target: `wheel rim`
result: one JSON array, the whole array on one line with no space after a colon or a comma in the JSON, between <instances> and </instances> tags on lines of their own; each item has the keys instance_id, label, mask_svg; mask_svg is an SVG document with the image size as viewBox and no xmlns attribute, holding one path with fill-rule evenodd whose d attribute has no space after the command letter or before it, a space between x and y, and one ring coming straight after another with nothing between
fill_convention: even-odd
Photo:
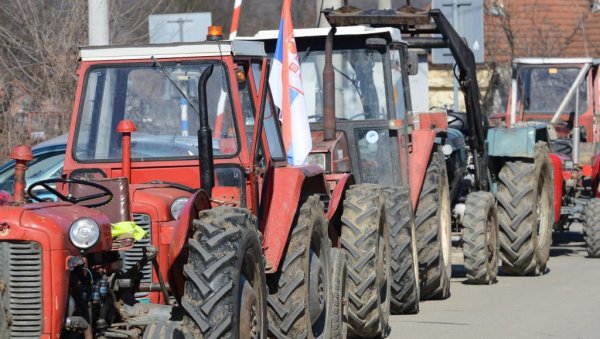
<instances>
[{"instance_id":1,"label":"wheel rim","mask_svg":"<svg viewBox=\"0 0 600 339\"><path fill-rule=\"evenodd\" d=\"M326 318L326 313L328 289L326 270L327 265L325 255L321 250L321 246L320 236L315 239L312 239L309 254L309 273L308 290L309 294L308 299L309 304L308 310L310 318L313 336L318 337L324 333Z\"/></svg>"},{"instance_id":2,"label":"wheel rim","mask_svg":"<svg viewBox=\"0 0 600 339\"><path fill-rule=\"evenodd\" d=\"M413 267L413 271L416 282L416 285L418 289L420 285L419 278L419 273L418 254L416 236L416 226L413 218L411 222L411 243L412 251Z\"/></svg>"},{"instance_id":3,"label":"wheel rim","mask_svg":"<svg viewBox=\"0 0 600 339\"><path fill-rule=\"evenodd\" d=\"M389 250L386 244L387 236L385 230L386 222L382 212L381 220L380 218L377 245L377 264L376 273L377 285L379 289L380 316L380 320L383 327L387 326L386 320L387 309L389 306L387 301L389 291L388 287L389 277L388 269L389 255ZM385 331L385 328L381 329Z\"/></svg>"},{"instance_id":4,"label":"wheel rim","mask_svg":"<svg viewBox=\"0 0 600 339\"><path fill-rule=\"evenodd\" d=\"M443 182L440 188L441 192L440 199L441 197L441 202L440 211L441 209L440 225L441 231L440 229L441 240L442 256L448 277L450 277L451 271L451 263L450 259L451 255L451 236L450 223L449 225L451 215L448 196L447 183L447 178L444 176Z\"/></svg>"},{"instance_id":5,"label":"wheel rim","mask_svg":"<svg viewBox=\"0 0 600 339\"><path fill-rule=\"evenodd\" d=\"M265 297L262 293L262 289L261 284L264 283L260 277L258 262L259 258L249 251L246 251L242 265L242 273L240 276L240 289L239 296L240 300L239 321L239 330L238 334L240 339L259 339L264 337L263 332L265 329L262 328L264 311L261 301Z\"/></svg>"},{"instance_id":6,"label":"wheel rim","mask_svg":"<svg viewBox=\"0 0 600 339\"><path fill-rule=\"evenodd\" d=\"M486 239L485 245L486 243L486 247L488 262L488 267L493 267L494 264L497 263L497 253L496 249L497 239L497 233L495 228L496 222L496 218L493 212L493 208L488 209L488 215L487 217L485 239Z\"/></svg>"}]
</instances>

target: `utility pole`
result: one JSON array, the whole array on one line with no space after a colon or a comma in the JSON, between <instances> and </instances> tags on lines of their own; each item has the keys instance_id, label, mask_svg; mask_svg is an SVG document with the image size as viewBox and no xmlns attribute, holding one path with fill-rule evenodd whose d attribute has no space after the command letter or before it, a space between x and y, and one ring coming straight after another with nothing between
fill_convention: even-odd
<instances>
[{"instance_id":1,"label":"utility pole","mask_svg":"<svg viewBox=\"0 0 600 339\"><path fill-rule=\"evenodd\" d=\"M109 0L88 0L88 42L90 46L99 45L110 45L109 32Z\"/></svg>"},{"instance_id":2,"label":"utility pole","mask_svg":"<svg viewBox=\"0 0 600 339\"><path fill-rule=\"evenodd\" d=\"M184 32L183 27L185 23L189 22L193 22L193 20L185 20L182 18L177 19L179 20L171 21L167 21L167 23L177 23L179 26L179 40L180 42L184 42Z\"/></svg>"}]
</instances>

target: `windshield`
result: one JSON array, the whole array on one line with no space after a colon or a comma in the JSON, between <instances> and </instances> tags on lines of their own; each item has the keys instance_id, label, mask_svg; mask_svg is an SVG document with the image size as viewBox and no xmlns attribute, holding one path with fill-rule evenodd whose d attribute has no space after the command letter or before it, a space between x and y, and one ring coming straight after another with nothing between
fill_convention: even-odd
<instances>
[{"instance_id":1,"label":"windshield","mask_svg":"<svg viewBox=\"0 0 600 339\"><path fill-rule=\"evenodd\" d=\"M366 49L333 50L333 63L335 74L336 116L339 119L354 120L387 119L387 112L385 96L385 86L383 64L383 57L378 51ZM322 117L323 89L322 76L325 57L325 51L313 51L307 52L298 52L301 65L302 78L308 112L311 121L315 121Z\"/></svg>"},{"instance_id":2,"label":"windshield","mask_svg":"<svg viewBox=\"0 0 600 339\"><path fill-rule=\"evenodd\" d=\"M35 182L48 179L57 178L62 174L62 171L65 154L64 149L51 152L46 152L41 154L35 155L33 159L28 164L25 176L27 186ZM8 192L12 194L13 193L15 165L14 161L10 161L10 166L1 172L0 173L0 189Z\"/></svg>"},{"instance_id":3,"label":"windshield","mask_svg":"<svg viewBox=\"0 0 600 339\"><path fill-rule=\"evenodd\" d=\"M521 67L518 72L518 100L522 102L523 106L524 112L529 114L542 113L552 114L556 112L576 78L581 69L576 67L562 68L541 66ZM587 78L584 79L562 113L570 114L575 112L577 104L579 113L586 112L588 107L587 84ZM576 99L578 96L578 103Z\"/></svg>"},{"instance_id":4,"label":"windshield","mask_svg":"<svg viewBox=\"0 0 600 339\"><path fill-rule=\"evenodd\" d=\"M132 134L132 158L137 161L174 158L197 157L198 152L197 133L199 126L198 114L192 106L198 107L198 85L199 77L209 64L205 63L163 64L164 70L178 85L192 102L190 105L157 65L151 64L128 66L113 66L95 67L87 72L76 137L75 158L84 161L121 161L121 136L116 130L117 124L124 119L131 119L135 124L137 131ZM213 135L213 150L215 157L230 156L237 153L238 145L229 96L229 89L225 69L222 65L213 63L215 68L207 84L207 105L210 125Z\"/></svg>"}]
</instances>

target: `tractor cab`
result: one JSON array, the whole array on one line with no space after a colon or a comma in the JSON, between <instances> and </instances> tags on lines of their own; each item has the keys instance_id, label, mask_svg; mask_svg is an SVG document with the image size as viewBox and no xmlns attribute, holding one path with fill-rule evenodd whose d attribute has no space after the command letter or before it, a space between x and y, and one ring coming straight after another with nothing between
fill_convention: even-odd
<instances>
[{"instance_id":1,"label":"tractor cab","mask_svg":"<svg viewBox=\"0 0 600 339\"><path fill-rule=\"evenodd\" d=\"M371 28L362 26L338 27L333 37L328 37L330 28L294 29L313 142L313 149L308 158L309 163L320 165L328 175L330 186L336 179L336 174L352 172L357 183L373 183L385 186L406 184L408 179L406 141L403 137L410 105L410 99L407 86L408 76L406 69L406 44L402 41L399 30L391 28ZM327 99L323 69L327 61L326 47L330 38L332 46L331 61L333 68L334 99ZM259 31L252 39L264 41L267 53L275 53L277 31ZM335 119L327 119L327 100L332 100Z\"/></svg>"}]
</instances>

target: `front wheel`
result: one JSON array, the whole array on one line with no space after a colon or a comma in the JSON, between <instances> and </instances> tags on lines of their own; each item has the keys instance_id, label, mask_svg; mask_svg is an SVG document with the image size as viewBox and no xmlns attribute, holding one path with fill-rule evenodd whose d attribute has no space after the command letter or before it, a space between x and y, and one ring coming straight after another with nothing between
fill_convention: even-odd
<instances>
[{"instance_id":1,"label":"front wheel","mask_svg":"<svg viewBox=\"0 0 600 339\"><path fill-rule=\"evenodd\" d=\"M540 143L536 147L536 156L533 163L521 161L506 162L500 171L497 197L498 201L498 219L500 230L499 238L500 242L500 254L504 273L511 275L541 275L545 270L548 259L554 221L553 199L554 197L552 169L545 145Z\"/></svg>"},{"instance_id":2,"label":"front wheel","mask_svg":"<svg viewBox=\"0 0 600 339\"><path fill-rule=\"evenodd\" d=\"M449 191L449 186L444 157L440 149L432 154L426 173L416 209L415 217L421 285L421 299L447 299L450 295L451 261L451 221Z\"/></svg>"},{"instance_id":3,"label":"front wheel","mask_svg":"<svg viewBox=\"0 0 600 339\"><path fill-rule=\"evenodd\" d=\"M497 239L498 233L497 211L494 197L490 192L474 192L468 195L465 206L465 215L462 223L463 227L463 246L464 264L468 283L477 284L493 284L496 280L498 269L498 243Z\"/></svg>"},{"instance_id":4,"label":"front wheel","mask_svg":"<svg viewBox=\"0 0 600 339\"><path fill-rule=\"evenodd\" d=\"M588 203L586 207L584 229L586 246L589 258L600 258L600 198L592 198Z\"/></svg>"},{"instance_id":5,"label":"front wheel","mask_svg":"<svg viewBox=\"0 0 600 339\"><path fill-rule=\"evenodd\" d=\"M279 272L269 277L269 295L268 299L269 331L271 337L280 338L326 338L330 319L328 312L329 308L327 304L329 292L331 288L330 257L331 243L328 236L327 222L323 210L323 206L317 195L312 195L304 202L297 214Z\"/></svg>"},{"instance_id":6,"label":"front wheel","mask_svg":"<svg viewBox=\"0 0 600 339\"><path fill-rule=\"evenodd\" d=\"M385 219L385 212L383 191L381 187L373 184L361 184L352 186L346 193L342 222L341 243L347 257L347 264L348 280L346 286L348 290L348 309L349 327L348 332L352 335L362 337L371 337L384 336L387 330L390 311L390 287L391 282L389 238L388 224Z\"/></svg>"},{"instance_id":7,"label":"front wheel","mask_svg":"<svg viewBox=\"0 0 600 339\"><path fill-rule=\"evenodd\" d=\"M186 313L182 325L182 333L189 338L243 338L256 339L265 338L267 334L266 278L260 238L257 228L257 220L250 212L244 209L231 207L218 207L210 210L200 211L198 220L194 220L194 234L188 241L189 255L187 263L183 269L186 279L184 293L181 304Z\"/></svg>"}]
</instances>

